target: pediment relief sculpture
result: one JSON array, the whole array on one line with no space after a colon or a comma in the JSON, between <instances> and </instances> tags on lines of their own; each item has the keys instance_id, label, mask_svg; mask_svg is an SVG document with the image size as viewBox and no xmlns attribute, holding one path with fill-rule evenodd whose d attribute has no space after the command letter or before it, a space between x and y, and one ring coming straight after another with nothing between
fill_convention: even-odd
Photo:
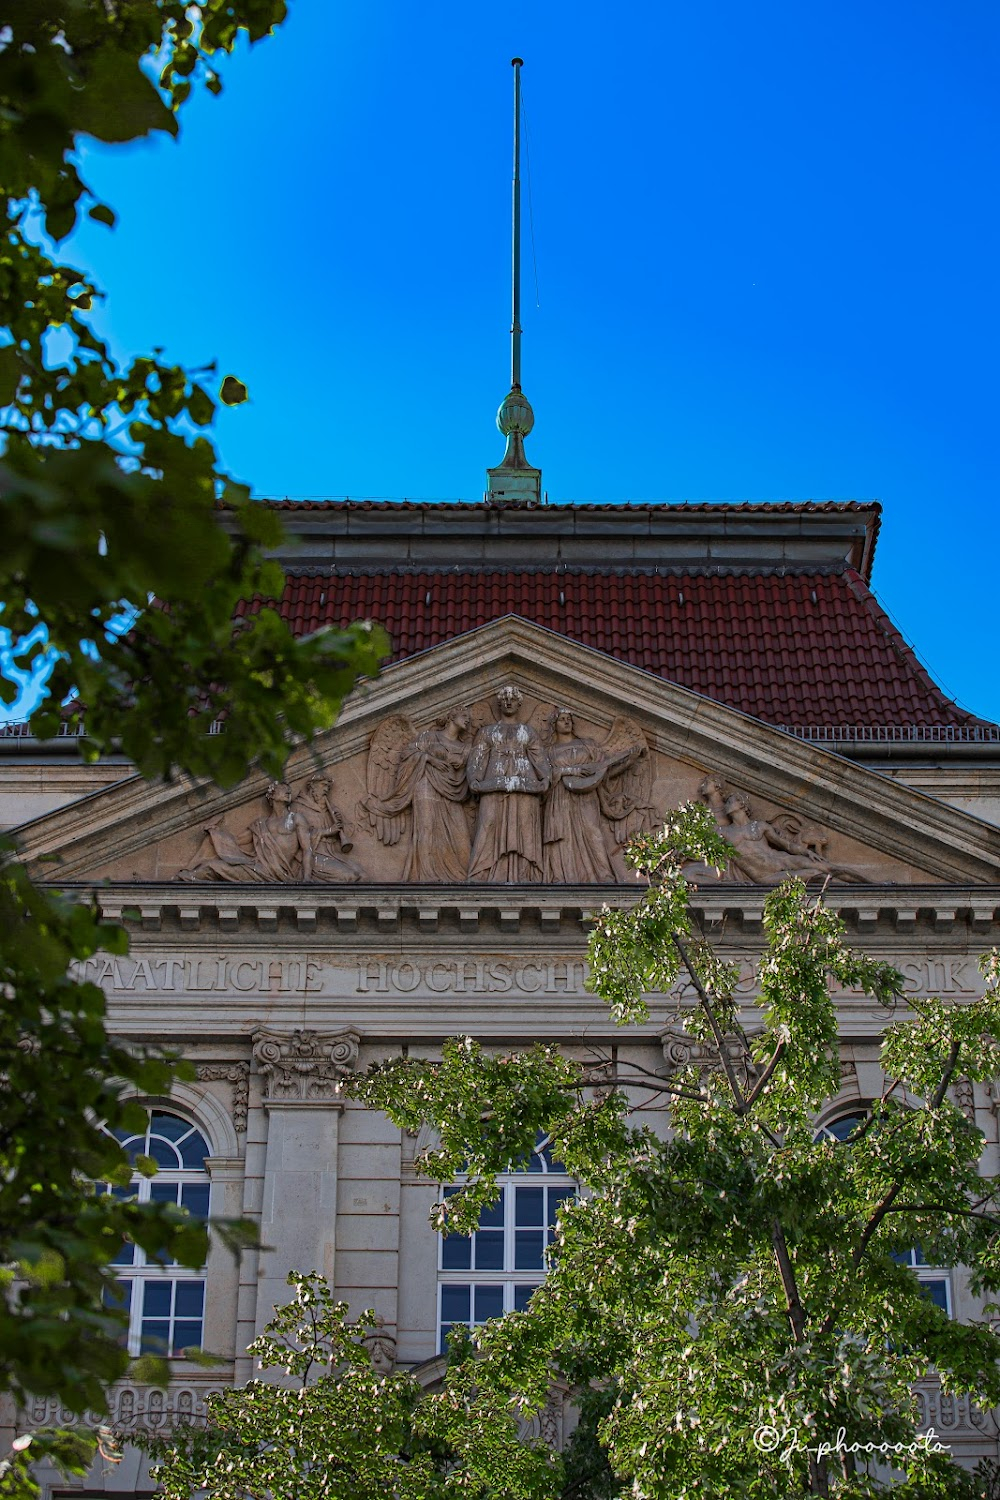
<instances>
[{"instance_id":1,"label":"pediment relief sculpture","mask_svg":"<svg viewBox=\"0 0 1000 1500\"><path fill-rule=\"evenodd\" d=\"M613 857L632 834L658 821L651 801L652 759L643 731L631 719L617 718L601 745L578 734L571 711L553 707L540 727L522 716L523 696L518 688L506 685L496 695L496 715L474 731L469 709L454 708L431 728L418 732L408 717L397 715L382 722L371 739L367 767L367 794L358 808L384 846L405 842L404 880L445 882L606 884L623 878Z\"/></svg>"},{"instance_id":2,"label":"pediment relief sculpture","mask_svg":"<svg viewBox=\"0 0 1000 1500\"><path fill-rule=\"evenodd\" d=\"M321 882L354 883L364 878L362 867L347 857L353 846L349 836L351 830L330 799L332 781L321 774L311 778L297 796L286 783L271 783L265 794L268 811L252 823L244 835L234 835L216 819L205 825L206 857L177 873L176 879L189 882L226 881L245 883Z\"/></svg>"},{"instance_id":3,"label":"pediment relief sculpture","mask_svg":"<svg viewBox=\"0 0 1000 1500\"><path fill-rule=\"evenodd\" d=\"M404 881L460 882L466 880L471 852L471 829L466 807L469 797L467 768L471 747L471 715L461 706L440 717L434 727L418 732L408 716L394 715L381 722L371 739L367 765L367 795L359 805L359 812L366 818L381 843L391 847L406 839L406 859L402 877Z\"/></svg>"},{"instance_id":4,"label":"pediment relief sculpture","mask_svg":"<svg viewBox=\"0 0 1000 1500\"><path fill-rule=\"evenodd\" d=\"M337 793L329 772L271 785L257 805L245 799L157 843L150 862L159 877L192 883L332 885L383 884L587 886L630 882L622 851L631 836L658 827L665 807L699 796L734 849L726 880L768 886L788 876L853 883L914 878L908 866L869 849L854 836L831 833L794 810L767 802L689 761L655 748L642 722L624 712L600 725L584 708L566 706L506 683L494 695L452 707L430 721L397 710L373 719L374 728L336 764ZM699 883L717 879L715 873L694 865L686 872Z\"/></svg>"},{"instance_id":5,"label":"pediment relief sculpture","mask_svg":"<svg viewBox=\"0 0 1000 1500\"><path fill-rule=\"evenodd\" d=\"M620 878L611 857L633 834L654 826L658 820L650 799L652 787L652 761L644 733L634 722L622 716L615 720L602 744L577 735L573 713L559 707L551 712L545 742L551 763L551 785L543 805L544 878L553 883L582 883L615 881Z\"/></svg>"},{"instance_id":6,"label":"pediment relief sculpture","mask_svg":"<svg viewBox=\"0 0 1000 1500\"><path fill-rule=\"evenodd\" d=\"M838 863L827 857L829 836L790 813L781 813L768 818L754 817L751 801L745 792L728 787L719 777L708 774L698 788L699 799L711 809L720 832L736 851L727 873L728 877L760 884L774 884L794 874L806 881L830 879L850 883L868 883L869 876L854 866Z\"/></svg>"}]
</instances>

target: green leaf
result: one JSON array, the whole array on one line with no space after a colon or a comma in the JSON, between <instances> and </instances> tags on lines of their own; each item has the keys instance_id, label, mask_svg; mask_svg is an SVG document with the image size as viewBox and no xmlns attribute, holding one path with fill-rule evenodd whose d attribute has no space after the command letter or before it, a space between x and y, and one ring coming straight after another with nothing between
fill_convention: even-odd
<instances>
[{"instance_id":1,"label":"green leaf","mask_svg":"<svg viewBox=\"0 0 1000 1500\"><path fill-rule=\"evenodd\" d=\"M16 346L9 344L0 348L0 407L9 405L15 398L21 373L21 365Z\"/></svg>"},{"instance_id":2,"label":"green leaf","mask_svg":"<svg viewBox=\"0 0 1000 1500\"><path fill-rule=\"evenodd\" d=\"M232 375L228 375L224 379L220 388L220 398L225 405L232 406L244 403L248 398L247 388L242 382Z\"/></svg>"},{"instance_id":3,"label":"green leaf","mask_svg":"<svg viewBox=\"0 0 1000 1500\"><path fill-rule=\"evenodd\" d=\"M188 402L188 411L191 418L196 424L203 426L210 425L214 417L215 409L213 401L201 386L195 384Z\"/></svg>"},{"instance_id":4,"label":"green leaf","mask_svg":"<svg viewBox=\"0 0 1000 1500\"><path fill-rule=\"evenodd\" d=\"M130 1362L128 1370L129 1378L138 1384L150 1385L165 1390L170 1382L170 1368L167 1358L146 1354L138 1357Z\"/></svg>"},{"instance_id":5,"label":"green leaf","mask_svg":"<svg viewBox=\"0 0 1000 1500\"><path fill-rule=\"evenodd\" d=\"M117 44L111 33L102 45L91 54L81 70L84 87L76 103L75 129L109 143L136 140L156 130L177 135L176 119L163 102L155 86L142 70L139 59Z\"/></svg>"},{"instance_id":6,"label":"green leaf","mask_svg":"<svg viewBox=\"0 0 1000 1500\"><path fill-rule=\"evenodd\" d=\"M7 343L0 347L0 404L5 410L6 439L0 459L0 586L4 627L26 637L43 621L49 638L25 652L20 664L39 666L45 649L53 651L48 700L31 715L32 732L47 739L86 720L87 738L59 741L90 759L118 752L147 775L173 777L180 771L236 783L254 759L276 776L293 747L327 728L359 675L379 669L374 635L361 624L323 642L297 641L275 614L244 629L233 624L242 601L282 589L283 577L264 555L282 540L277 516L248 508L249 489L227 479L207 431L215 415L214 371L170 366L159 349L122 368L87 319L98 290L87 276L37 242L37 215L56 241L71 233L82 205L92 221L115 227L115 214L82 180L76 163L84 135L119 143L178 129L190 80L217 92L216 55L267 33L284 16L281 0L205 0L196 10L177 1L111 5L40 1L15 6L0 57L0 174L10 209L0 260ZM18 1261L28 1273L0 1319L0 1396L22 1407L49 1397L74 1414L106 1412L108 1390L128 1369L120 1316L102 1303L107 1263L125 1238L148 1254L204 1263L205 1227L169 1208L94 1190L94 1182L126 1188L136 1176L109 1131L142 1132L147 1111L123 1093L161 1100L194 1066L139 1044L124 1046L108 1032L102 977L110 955L129 949L125 929L101 921L93 899L36 885L4 844L0 866L0 1283L9 1293ZM219 1225L219 1239L237 1249L252 1238L248 1225ZM243 383L228 375L221 392L228 405L248 399ZM130 602L143 611L124 633L109 628ZM14 1496L27 1468L0 1476L0 1492ZM136 1379L166 1379L165 1364L136 1365ZM126 462L116 438L124 417L135 449ZM205 733L219 712L227 716L224 736ZM224 493L231 527L221 527L216 498ZM38 870L51 882L58 871L41 857ZM0 696L11 700L18 686L3 678ZM60 331L58 362L50 358L53 329ZM164 95L149 76L154 58Z\"/></svg>"}]
</instances>

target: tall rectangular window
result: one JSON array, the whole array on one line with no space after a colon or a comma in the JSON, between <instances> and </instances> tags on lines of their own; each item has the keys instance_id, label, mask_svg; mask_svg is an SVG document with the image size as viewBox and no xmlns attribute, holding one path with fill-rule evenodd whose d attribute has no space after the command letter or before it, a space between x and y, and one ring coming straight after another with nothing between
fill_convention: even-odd
<instances>
[{"instance_id":1,"label":"tall rectangular window","mask_svg":"<svg viewBox=\"0 0 1000 1500\"><path fill-rule=\"evenodd\" d=\"M552 1161L551 1151L543 1139L533 1153L525 1171L513 1171L499 1176L500 1201L481 1212L477 1229L469 1236L452 1233L442 1237L439 1253L438 1320L440 1350L446 1351L448 1334L455 1323L475 1328L510 1311L523 1309L545 1276L559 1205L574 1196L575 1186L560 1164ZM458 1191L457 1187L445 1188L446 1197Z\"/></svg>"}]
</instances>

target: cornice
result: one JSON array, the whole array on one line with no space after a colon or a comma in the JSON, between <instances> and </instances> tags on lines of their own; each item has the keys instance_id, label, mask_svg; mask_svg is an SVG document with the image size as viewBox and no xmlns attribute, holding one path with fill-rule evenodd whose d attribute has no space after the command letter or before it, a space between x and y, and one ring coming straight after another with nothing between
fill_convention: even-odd
<instances>
[{"instance_id":1,"label":"cornice","mask_svg":"<svg viewBox=\"0 0 1000 1500\"><path fill-rule=\"evenodd\" d=\"M496 507L479 503L354 501L346 499L320 502L266 502L281 513L287 536L272 554L284 564L325 563L332 566L431 561L463 564L475 559L504 567L529 559L559 561L591 560L596 546L602 563L641 559L666 563L699 560L709 564L737 561L752 565L848 560L869 578L882 509L877 501L754 503L742 502L605 504L588 502ZM219 511L223 526L233 531L238 520L223 507Z\"/></svg>"},{"instance_id":2,"label":"cornice","mask_svg":"<svg viewBox=\"0 0 1000 1500\"><path fill-rule=\"evenodd\" d=\"M60 887L93 893L105 919L119 922L137 935L150 934L212 942L222 935L269 947L280 939L297 943L312 939L324 946L368 940L377 945L402 936L415 940L476 935L484 939L582 939L604 906L623 910L638 901L643 889L620 886L426 886L402 885L341 888L281 885L182 886L163 884ZM856 934L935 935L971 933L984 939L1000 934L1000 886L928 885L828 886L822 899ZM692 910L708 934L760 935L767 887L721 883L692 893Z\"/></svg>"}]
</instances>

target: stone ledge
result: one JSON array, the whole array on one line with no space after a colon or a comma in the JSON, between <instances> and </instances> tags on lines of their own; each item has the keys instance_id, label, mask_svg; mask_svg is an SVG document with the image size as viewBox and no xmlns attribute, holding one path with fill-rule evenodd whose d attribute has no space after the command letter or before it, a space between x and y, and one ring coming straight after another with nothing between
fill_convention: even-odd
<instances>
[{"instance_id":1,"label":"stone ledge","mask_svg":"<svg viewBox=\"0 0 1000 1500\"><path fill-rule=\"evenodd\" d=\"M619 910L635 904L642 891L624 886L535 887L529 886L351 886L349 895L335 887L238 885L194 887L160 884L103 887L95 893L103 916L140 933L269 936L279 933L321 940L325 945L346 935L384 939L388 934L418 938L438 934L517 934L524 938L579 936L593 925L604 905ZM1000 887L902 886L837 886L826 889L825 903L842 916L851 932L859 935L1000 936ZM767 890L756 886L718 883L710 889L692 891L692 909L708 933L759 934Z\"/></svg>"}]
</instances>

